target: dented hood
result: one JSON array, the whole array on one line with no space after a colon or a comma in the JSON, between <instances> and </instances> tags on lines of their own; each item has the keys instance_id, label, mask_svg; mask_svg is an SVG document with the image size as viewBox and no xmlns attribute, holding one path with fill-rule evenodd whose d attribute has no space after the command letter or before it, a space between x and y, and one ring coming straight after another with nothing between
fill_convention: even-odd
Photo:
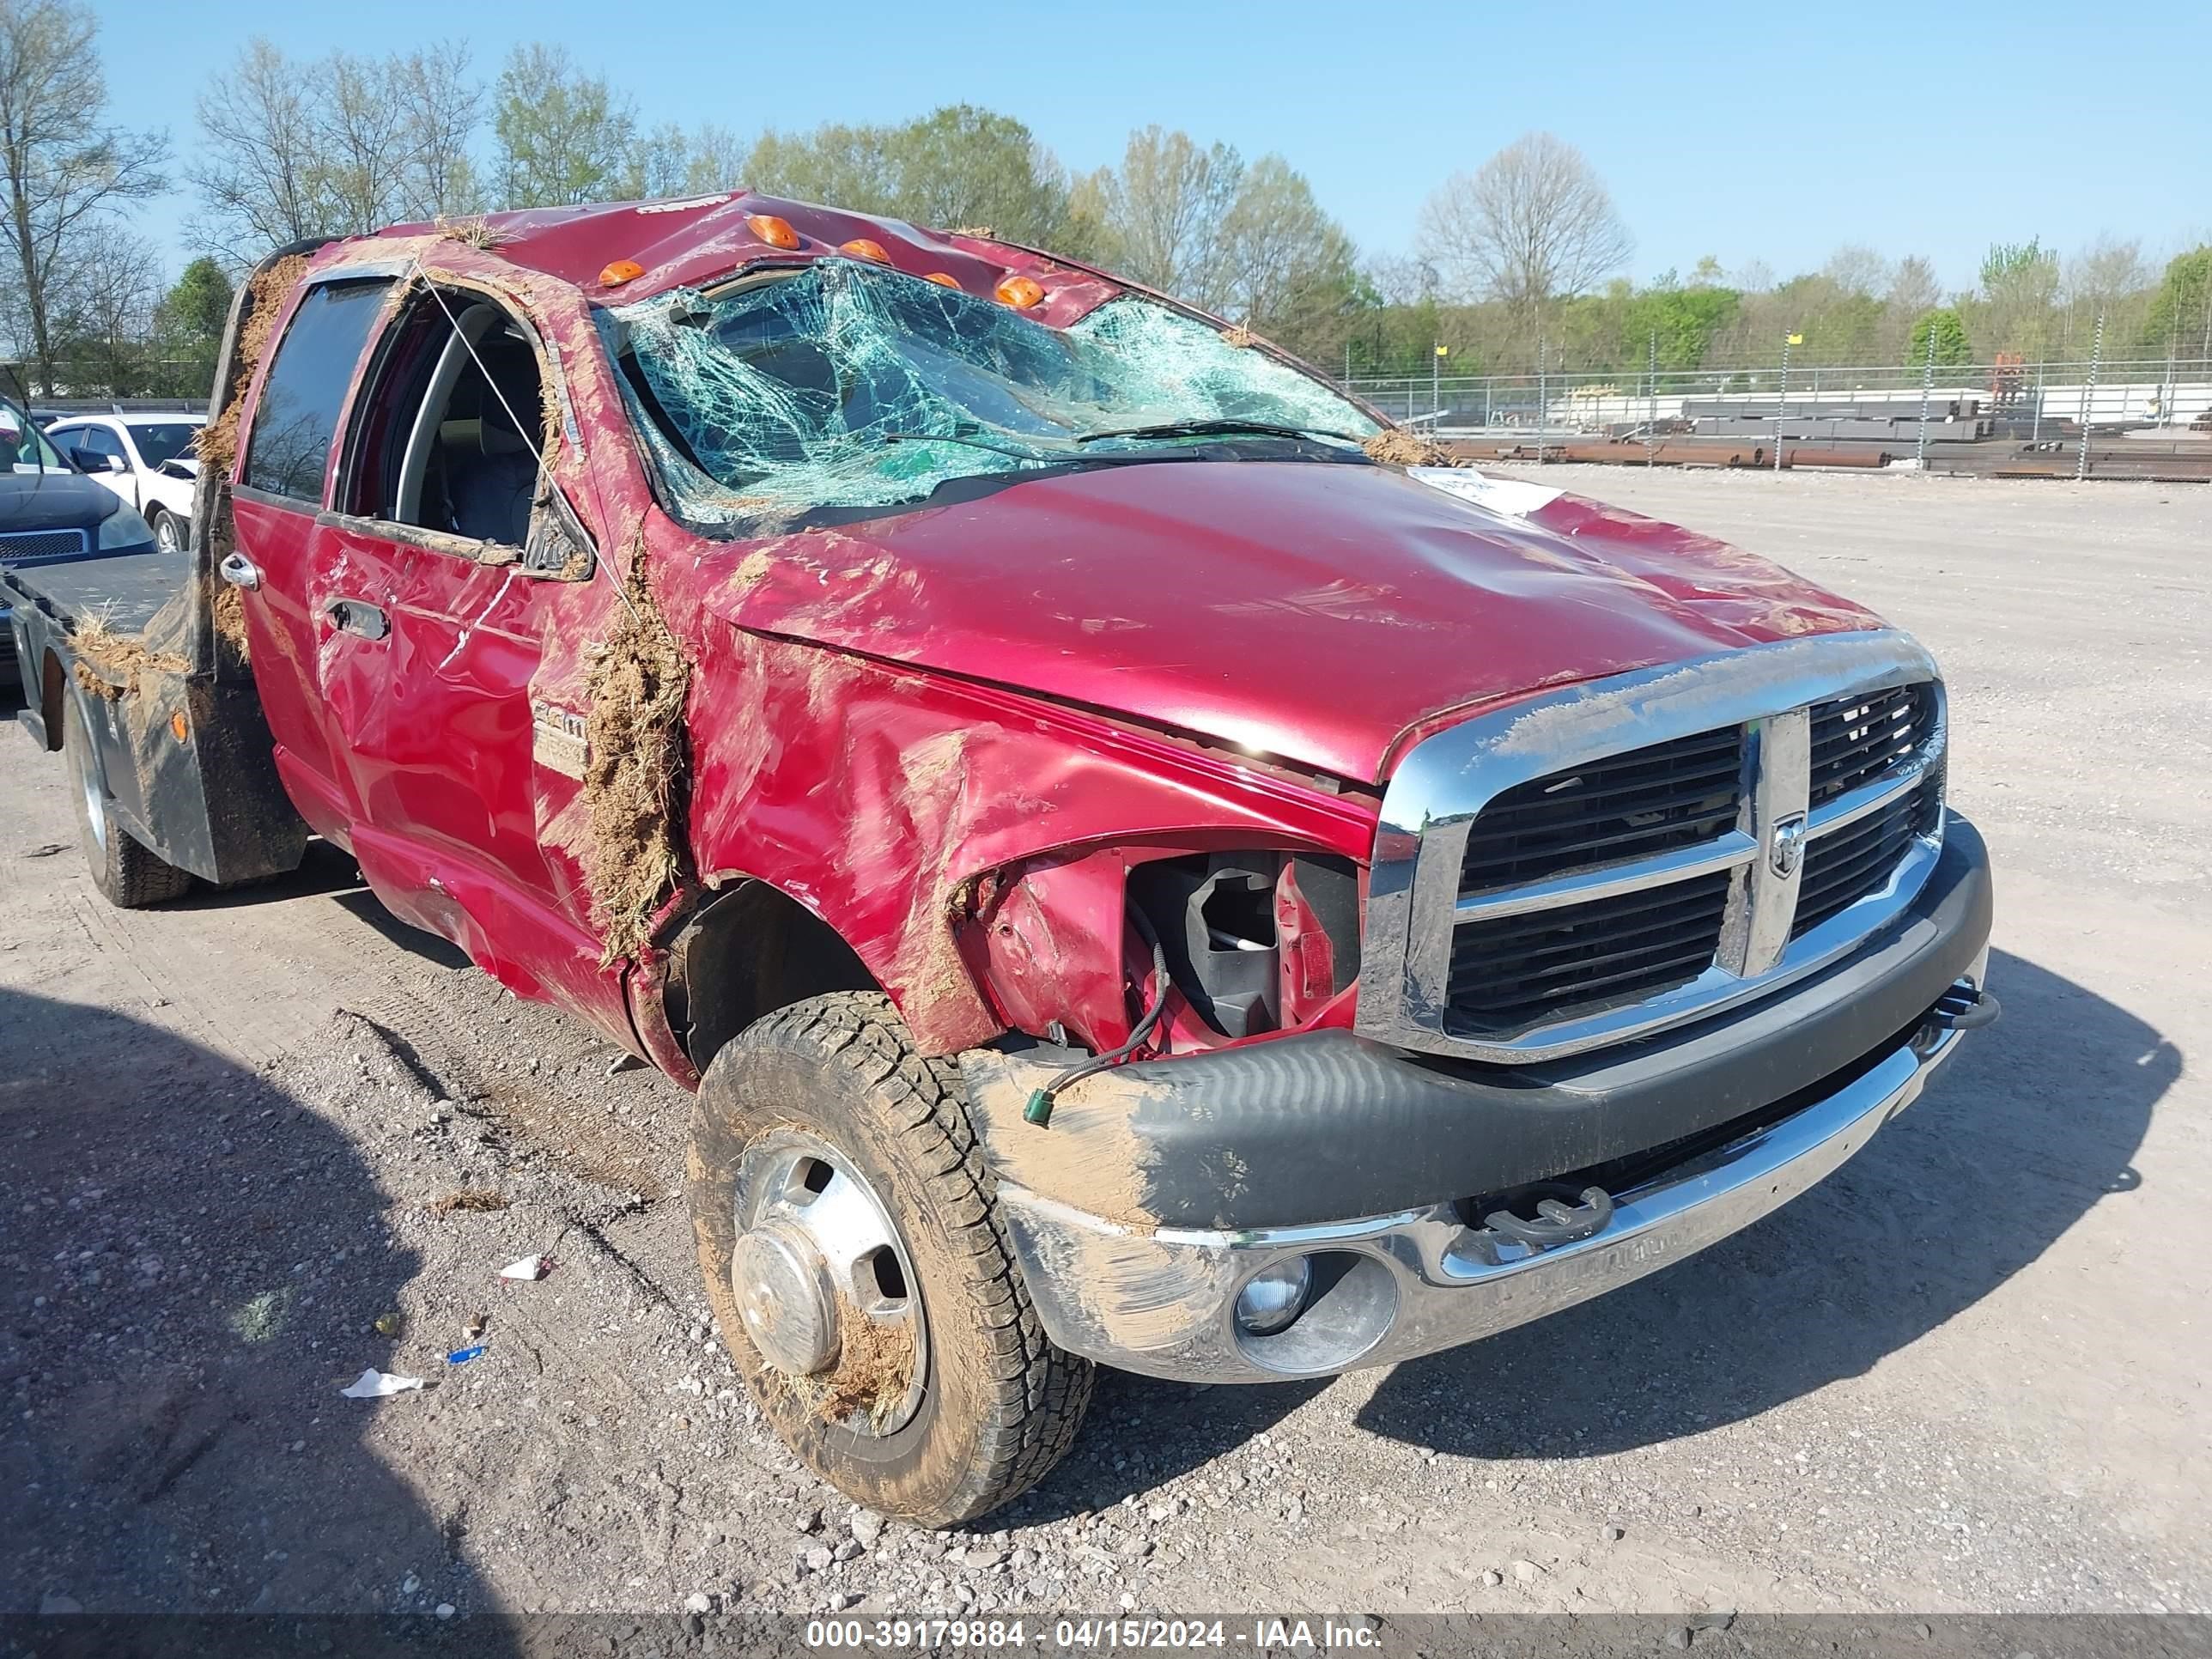
<instances>
[{"instance_id":1,"label":"dented hood","mask_svg":"<svg viewBox=\"0 0 2212 1659\"><path fill-rule=\"evenodd\" d=\"M1393 468L1326 463L1190 461L1114 467L1027 480L967 501L790 536L730 557L732 571L708 595L709 609L738 625L971 677L1206 736L1350 779L1380 781L1401 737L1445 712L1536 689L1801 635L1878 626L1876 617L1771 564L1711 538L1585 500L1462 473L1432 475L1454 489L1497 495L1505 510L1475 503Z\"/></svg>"}]
</instances>

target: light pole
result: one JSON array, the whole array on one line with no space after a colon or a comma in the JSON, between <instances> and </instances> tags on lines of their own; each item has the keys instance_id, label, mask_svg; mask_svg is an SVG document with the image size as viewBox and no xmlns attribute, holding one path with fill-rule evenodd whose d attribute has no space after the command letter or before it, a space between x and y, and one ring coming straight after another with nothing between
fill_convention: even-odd
<instances>
[{"instance_id":1,"label":"light pole","mask_svg":"<svg viewBox=\"0 0 2212 1659\"><path fill-rule=\"evenodd\" d=\"M1775 448L1773 468L1778 475L1783 465L1784 428L1791 347L1802 343L1802 333L1786 334L1781 367L1775 429Z\"/></svg>"}]
</instances>

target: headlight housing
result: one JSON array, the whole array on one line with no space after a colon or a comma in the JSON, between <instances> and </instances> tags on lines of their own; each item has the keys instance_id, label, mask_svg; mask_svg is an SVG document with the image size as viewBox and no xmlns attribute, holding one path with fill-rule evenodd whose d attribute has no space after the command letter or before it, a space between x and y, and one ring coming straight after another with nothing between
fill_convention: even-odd
<instances>
[{"instance_id":1,"label":"headlight housing","mask_svg":"<svg viewBox=\"0 0 2212 1659\"><path fill-rule=\"evenodd\" d=\"M96 546L102 550L143 545L153 542L153 533L146 520L138 511L126 504L118 503L118 507L100 522Z\"/></svg>"}]
</instances>

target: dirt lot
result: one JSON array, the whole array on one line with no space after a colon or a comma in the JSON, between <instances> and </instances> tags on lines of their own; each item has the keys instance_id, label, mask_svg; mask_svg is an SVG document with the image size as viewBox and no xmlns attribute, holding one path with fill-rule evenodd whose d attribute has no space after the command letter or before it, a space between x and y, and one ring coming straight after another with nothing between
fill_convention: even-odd
<instances>
[{"instance_id":1,"label":"dirt lot","mask_svg":"<svg viewBox=\"0 0 2212 1659\"><path fill-rule=\"evenodd\" d=\"M1996 985L2008 1011L1932 1093L1822 1189L1694 1261L1561 1318L1425 1362L1314 1386L1206 1390L1109 1376L1077 1454L1036 1493L972 1536L928 1536L854 1513L787 1459L740 1397L705 1319L676 1188L686 1101L555 1016L511 1000L442 945L388 921L333 853L284 884L136 915L107 909L81 871L63 770L0 732L0 1277L7 1303L0 1335L0 1609L679 1610L695 1595L718 1607L1985 1610L2212 1609L2206 1308L2211 1290L2212 673L2212 491L1833 477L1759 477L1552 469L1547 477L1740 540L1875 604L1939 652L1954 690L1954 799L1987 831L2001 872ZM372 1403L337 1393L369 1364L432 1380L434 1389ZM537 1250L560 1265L540 1284L499 1283L497 1267ZM486 1353L449 1367L479 1314Z\"/></svg>"}]
</instances>

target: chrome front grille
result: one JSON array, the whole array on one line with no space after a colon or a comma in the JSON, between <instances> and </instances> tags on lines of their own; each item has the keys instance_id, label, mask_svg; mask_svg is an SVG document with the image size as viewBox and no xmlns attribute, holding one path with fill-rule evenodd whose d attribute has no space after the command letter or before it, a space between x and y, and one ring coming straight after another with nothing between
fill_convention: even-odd
<instances>
[{"instance_id":1,"label":"chrome front grille","mask_svg":"<svg viewBox=\"0 0 2212 1659\"><path fill-rule=\"evenodd\" d=\"M1642 856L1705 842L1734 824L1738 815L1742 781L1742 731L1730 726L1601 759L1568 772L1540 777L1503 792L1486 805L1468 836L1460 890L1462 896L1579 868Z\"/></svg>"},{"instance_id":2,"label":"chrome front grille","mask_svg":"<svg viewBox=\"0 0 2212 1659\"><path fill-rule=\"evenodd\" d=\"M1807 844L1790 937L1802 937L1886 884L1917 838L1932 833L1940 812L1941 779L1928 775L1909 791L1889 799L1875 811Z\"/></svg>"},{"instance_id":3,"label":"chrome front grille","mask_svg":"<svg viewBox=\"0 0 2212 1659\"><path fill-rule=\"evenodd\" d=\"M1890 688L1865 696L1831 699L1812 709L1812 757L1809 799L1817 807L1875 779L1912 754L1926 735L1934 701L1934 686L1925 683Z\"/></svg>"},{"instance_id":4,"label":"chrome front grille","mask_svg":"<svg viewBox=\"0 0 2212 1659\"><path fill-rule=\"evenodd\" d=\"M1635 1001L1692 981L1712 964L1730 890L1730 873L1721 872L1677 882L1469 924L1455 929L1449 990L1453 1030L1505 1038L1565 1011L1584 1012Z\"/></svg>"},{"instance_id":5,"label":"chrome front grille","mask_svg":"<svg viewBox=\"0 0 2212 1659\"><path fill-rule=\"evenodd\" d=\"M1940 852L1943 699L1933 662L1905 636L1881 632L1792 641L1550 692L1443 731L1409 750L1387 790L1370 885L1358 1023L1363 1033L1413 1048L1507 1062L1548 1058L1644 1035L1785 984L1841 956L1912 899Z\"/></svg>"}]
</instances>

